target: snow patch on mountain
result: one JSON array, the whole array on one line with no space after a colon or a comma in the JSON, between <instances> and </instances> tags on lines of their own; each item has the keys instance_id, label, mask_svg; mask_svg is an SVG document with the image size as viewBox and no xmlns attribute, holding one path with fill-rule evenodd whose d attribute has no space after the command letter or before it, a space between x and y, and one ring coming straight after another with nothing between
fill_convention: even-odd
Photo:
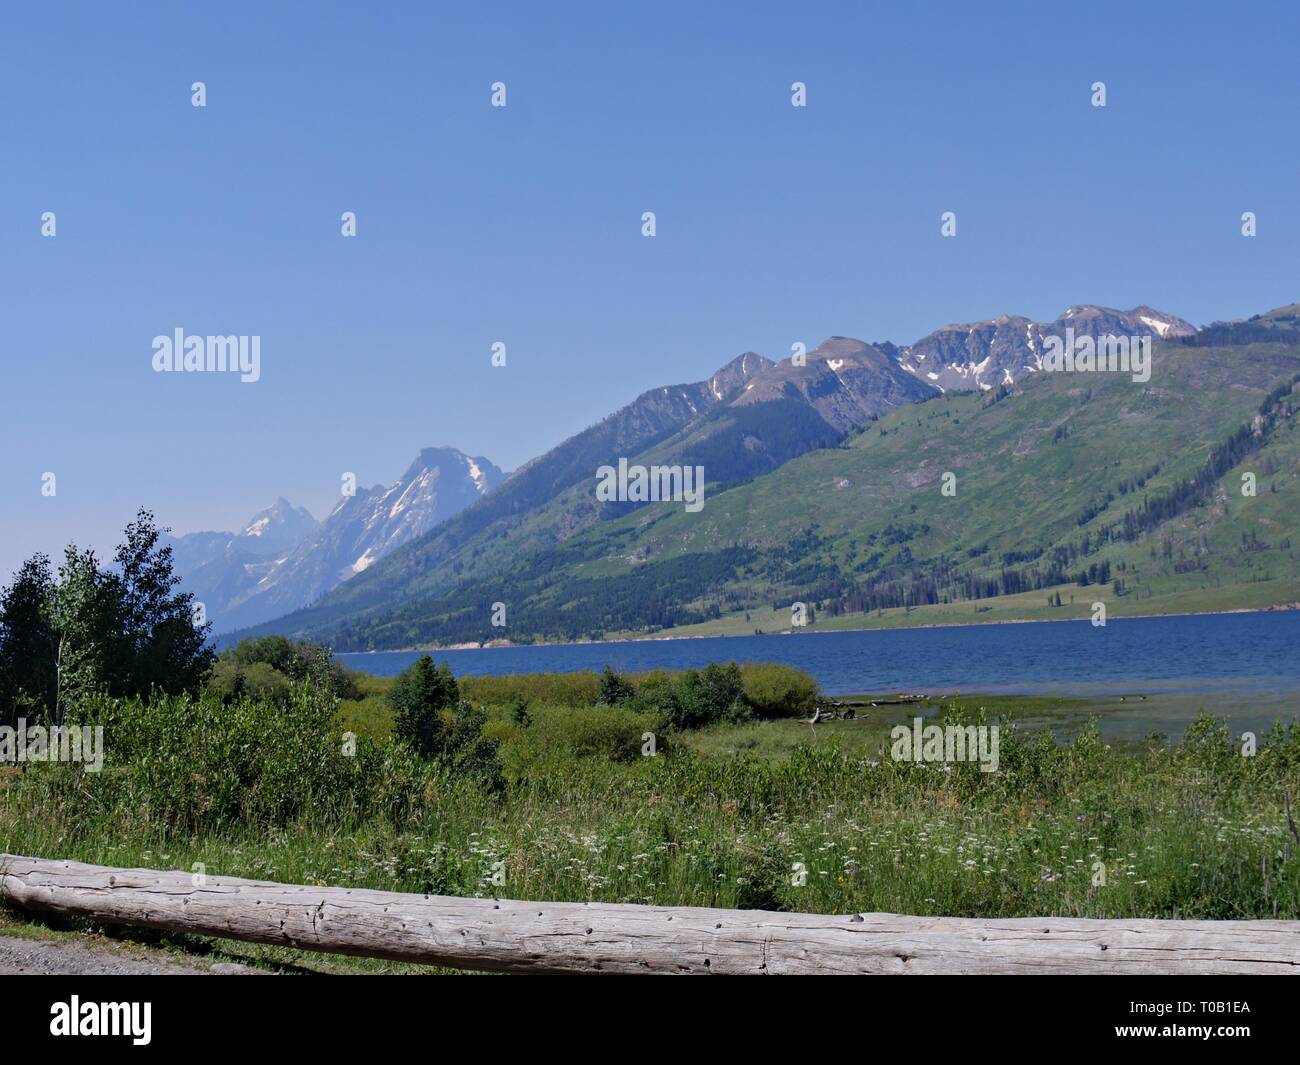
<instances>
[{"instance_id":1,"label":"snow patch on mountain","mask_svg":"<svg viewBox=\"0 0 1300 1065\"><path fill-rule=\"evenodd\" d=\"M283 500L255 516L238 535L225 534L231 549L203 541L208 557L200 558L190 549L177 551L177 569L196 598L204 602L216 633L243 627L295 610L366 570L394 550L426 532L445 519L480 500L506 478L504 472L482 456L469 456L452 447L423 449L399 480L386 487L358 488L355 494L342 497L321 524Z\"/></svg>"},{"instance_id":2,"label":"snow patch on mountain","mask_svg":"<svg viewBox=\"0 0 1300 1065\"><path fill-rule=\"evenodd\" d=\"M1078 336L1148 336L1162 341L1195 335L1195 328L1182 319L1144 305L1125 311L1093 305L1071 305L1054 322L1038 323L1022 316L1005 316L980 322L946 326L910 345L896 350L901 368L920 377L919 364L926 363L924 378L941 390L990 390L999 385L1012 384L1027 373L1042 371L1045 337L1064 337L1067 326Z\"/></svg>"}]
</instances>

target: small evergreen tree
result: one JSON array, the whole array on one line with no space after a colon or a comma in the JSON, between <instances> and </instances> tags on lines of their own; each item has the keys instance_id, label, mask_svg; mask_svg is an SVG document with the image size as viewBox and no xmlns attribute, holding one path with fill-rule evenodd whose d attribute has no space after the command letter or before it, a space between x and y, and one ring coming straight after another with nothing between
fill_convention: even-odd
<instances>
[{"instance_id":1,"label":"small evergreen tree","mask_svg":"<svg viewBox=\"0 0 1300 1065\"><path fill-rule=\"evenodd\" d=\"M54 584L50 560L47 555L37 554L23 563L10 585L0 592L0 725L13 726L18 715L17 707L21 701L42 708L52 708L56 687L56 637L52 627L49 606Z\"/></svg>"},{"instance_id":2,"label":"small evergreen tree","mask_svg":"<svg viewBox=\"0 0 1300 1065\"><path fill-rule=\"evenodd\" d=\"M618 705L632 699L636 693L633 684L612 670L610 666L606 665L603 670L599 686L598 702L607 705Z\"/></svg>"},{"instance_id":3,"label":"small evergreen tree","mask_svg":"<svg viewBox=\"0 0 1300 1065\"><path fill-rule=\"evenodd\" d=\"M430 656L424 655L398 676L386 699L395 711L394 731L397 737L407 742L424 758L432 758L441 754L446 746L448 727L442 718L442 711L459 703L459 689L449 665L435 666Z\"/></svg>"}]
</instances>

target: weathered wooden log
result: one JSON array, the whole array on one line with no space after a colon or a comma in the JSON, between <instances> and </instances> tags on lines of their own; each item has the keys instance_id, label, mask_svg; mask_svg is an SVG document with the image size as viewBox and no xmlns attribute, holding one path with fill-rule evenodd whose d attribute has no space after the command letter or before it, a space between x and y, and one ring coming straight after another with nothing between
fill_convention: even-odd
<instances>
[{"instance_id":1,"label":"weathered wooden log","mask_svg":"<svg viewBox=\"0 0 1300 1065\"><path fill-rule=\"evenodd\" d=\"M1053 918L981 919L865 914L836 916L697 908L478 899L272 883L188 873L109 867L0 854L0 900L15 907L81 916L105 922L336 953L492 971L706 974L1043 974L1060 973L1159 974L1300 973L1300 921L1220 921L1100 920Z\"/></svg>"}]
</instances>

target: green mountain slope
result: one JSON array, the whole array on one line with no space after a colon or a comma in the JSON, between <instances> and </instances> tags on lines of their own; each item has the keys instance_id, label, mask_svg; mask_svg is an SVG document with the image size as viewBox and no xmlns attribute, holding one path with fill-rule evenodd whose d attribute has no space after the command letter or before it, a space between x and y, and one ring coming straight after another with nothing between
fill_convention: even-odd
<instances>
[{"instance_id":1,"label":"green mountain slope","mask_svg":"<svg viewBox=\"0 0 1300 1065\"><path fill-rule=\"evenodd\" d=\"M290 614L286 620L243 630L243 634L305 630L368 611L388 608L396 600L443 589L481 570L488 570L524 549L537 549L596 519L585 516L583 505L566 509L556 503L576 498L571 488L590 481L594 470L611 455L636 454L670 438L707 416L708 412L738 395L747 381L773 364L750 351L731 360L706 381L649 389L624 407L521 467L486 497L344 584L312 607ZM580 504L589 503L590 492L582 492Z\"/></svg>"},{"instance_id":2,"label":"green mountain slope","mask_svg":"<svg viewBox=\"0 0 1300 1065\"><path fill-rule=\"evenodd\" d=\"M1157 343L1151 380L1141 385L1120 374L1033 374L993 393L955 393L898 408L836 446L810 452L744 484L708 496L703 511L688 514L680 504L652 504L618 518L597 522L557 544L507 560L453 587L348 616L320 618L296 629L349 650L493 639L577 638L652 632L675 626L744 625L745 612L779 620L795 600L816 604L819 625L850 612L1011 597L1045 602L1054 589L1083 603L1099 597L1131 604L1214 590L1216 606L1293 599L1300 568L1292 541L1300 505L1300 445L1292 386L1300 368L1300 350L1284 309L1266 324L1226 326L1184 342ZM489 625L492 602L507 604L506 629ZM1241 495L1241 473L1256 473L1258 495ZM955 496L940 492L945 472L955 474Z\"/></svg>"},{"instance_id":3,"label":"green mountain slope","mask_svg":"<svg viewBox=\"0 0 1300 1065\"><path fill-rule=\"evenodd\" d=\"M704 383L651 390L620 411L531 462L484 499L378 563L304 610L246 632L320 631L344 621L391 610L400 603L417 605L475 578L490 579L523 558L553 549L600 523L613 521L639 507L635 502L601 503L595 498L596 470L625 457L632 464L702 466L711 491L716 492L775 470L795 456L836 443L849 431L892 409L937 394L935 387L908 372L883 348L836 336L808 354L805 363L775 365L752 352L735 358Z\"/></svg>"}]
</instances>

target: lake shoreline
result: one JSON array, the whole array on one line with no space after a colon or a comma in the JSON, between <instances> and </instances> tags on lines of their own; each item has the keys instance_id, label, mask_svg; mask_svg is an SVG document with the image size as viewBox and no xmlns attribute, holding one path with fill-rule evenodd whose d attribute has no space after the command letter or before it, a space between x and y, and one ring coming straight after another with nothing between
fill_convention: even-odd
<instances>
[{"instance_id":1,"label":"lake shoreline","mask_svg":"<svg viewBox=\"0 0 1300 1065\"><path fill-rule=\"evenodd\" d=\"M795 630L789 629L758 633L721 633L678 635L635 636L597 640L561 641L541 640L520 644L509 640L492 641L486 645L473 642L448 645L423 645L379 650L334 652L349 655L378 655L402 653L430 653L442 651L485 651L509 649L515 650L532 647L560 648L715 639L741 639L915 630L967 628L1008 625L1023 625L1090 622L1090 617L1074 618L1014 618L967 622L930 622L911 625L902 625ZM1108 621L1146 620L1164 618L1209 617L1264 613L1283 613L1300 611L1300 602L1263 607L1249 607L1208 611L1184 611L1111 617Z\"/></svg>"},{"instance_id":2,"label":"lake shoreline","mask_svg":"<svg viewBox=\"0 0 1300 1065\"><path fill-rule=\"evenodd\" d=\"M446 662L459 675L598 673L607 667L624 674L701 669L716 662L766 662L798 668L813 678L824 693L973 691L1067 692L1080 686L1123 692L1180 687L1188 677L1217 686L1226 681L1239 688L1237 698L1246 703L1261 701L1264 688L1300 694L1300 664L1294 650L1300 643L1300 610L1234 610L1112 619L1117 624L1093 627L1086 617L1073 626L1025 621L952 625L918 625L879 631L856 629L812 630L822 639L786 640L739 635L731 637L686 637L499 646L494 654L478 654L483 648L344 653L338 658L352 669L376 675L395 675L426 653Z\"/></svg>"}]
</instances>

